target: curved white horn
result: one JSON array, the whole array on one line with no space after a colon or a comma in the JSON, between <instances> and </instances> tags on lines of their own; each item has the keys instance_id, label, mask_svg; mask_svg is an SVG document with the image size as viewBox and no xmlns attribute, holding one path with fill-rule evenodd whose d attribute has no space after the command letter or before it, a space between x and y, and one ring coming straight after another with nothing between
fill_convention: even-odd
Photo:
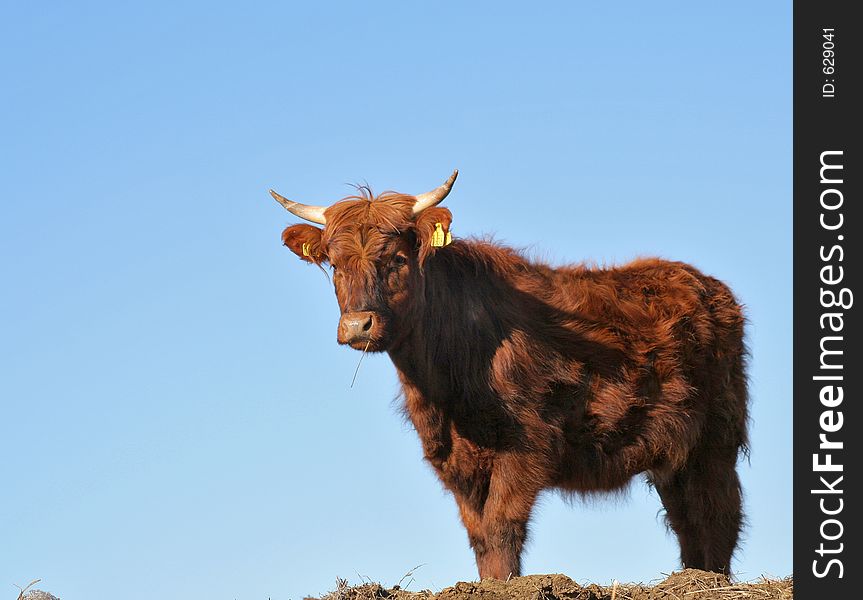
<instances>
[{"instance_id":1,"label":"curved white horn","mask_svg":"<svg viewBox=\"0 0 863 600\"><path fill-rule=\"evenodd\" d=\"M270 190L270 193L276 201L280 203L283 207L293 214L308 221L322 225L326 225L326 218L324 212L327 207L308 205L303 204L289 200L280 195L273 190Z\"/></svg>"},{"instance_id":2,"label":"curved white horn","mask_svg":"<svg viewBox=\"0 0 863 600\"><path fill-rule=\"evenodd\" d=\"M416 196L416 201L413 208L413 214L416 215L426 209L434 206L442 202L449 193L458 175L458 170L455 170L446 182L434 190Z\"/></svg>"}]
</instances>

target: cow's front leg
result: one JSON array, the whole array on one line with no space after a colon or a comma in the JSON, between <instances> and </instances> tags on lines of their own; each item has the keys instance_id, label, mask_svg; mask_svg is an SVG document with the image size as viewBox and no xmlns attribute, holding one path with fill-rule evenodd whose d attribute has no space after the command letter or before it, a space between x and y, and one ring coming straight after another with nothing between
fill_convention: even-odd
<instances>
[{"instance_id":1,"label":"cow's front leg","mask_svg":"<svg viewBox=\"0 0 863 600\"><path fill-rule=\"evenodd\" d=\"M493 472L487 498L482 513L480 535L483 543L480 547L474 546L480 578L493 578L505 580L521 574L521 554L528 532L528 524L533 506L541 488L516 470L499 464Z\"/></svg>"},{"instance_id":2,"label":"cow's front leg","mask_svg":"<svg viewBox=\"0 0 863 600\"><path fill-rule=\"evenodd\" d=\"M467 532L470 545L475 554L477 564L479 567L481 557L485 555L487 545L484 532L482 526L482 511L484 503L484 497L480 502L466 494L456 491L454 495L457 502L461 519L464 526Z\"/></svg>"},{"instance_id":3,"label":"cow's front leg","mask_svg":"<svg viewBox=\"0 0 863 600\"><path fill-rule=\"evenodd\" d=\"M449 463L435 464L439 475L446 486L452 491L457 503L462 522L467 532L469 543L475 554L477 565L480 565L481 559L486 553L487 543L483 526L483 513L489 491L491 479L491 469L477 468L477 464L472 461L467 469L460 463L453 461Z\"/></svg>"}]
</instances>

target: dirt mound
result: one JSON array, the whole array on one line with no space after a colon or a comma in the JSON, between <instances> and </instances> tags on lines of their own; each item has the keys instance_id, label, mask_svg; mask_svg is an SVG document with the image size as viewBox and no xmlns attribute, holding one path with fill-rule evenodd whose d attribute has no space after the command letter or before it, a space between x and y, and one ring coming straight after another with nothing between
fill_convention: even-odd
<instances>
[{"instance_id":1,"label":"dirt mound","mask_svg":"<svg viewBox=\"0 0 863 600\"><path fill-rule=\"evenodd\" d=\"M515 578L505 581L489 579L478 582L460 582L435 594L430 591L411 592L398 588L387 589L378 584L372 583L351 587L343 580L337 580L338 588L319 600L666 600L745 600L749 599L770 600L790 600L793 596L793 583L791 578L776 580L763 579L757 582L743 583L731 583L724 575L691 569L682 571L673 573L664 580L654 585L634 584L617 584L613 586L601 586L594 583L583 587L564 575L534 575Z\"/></svg>"}]
</instances>

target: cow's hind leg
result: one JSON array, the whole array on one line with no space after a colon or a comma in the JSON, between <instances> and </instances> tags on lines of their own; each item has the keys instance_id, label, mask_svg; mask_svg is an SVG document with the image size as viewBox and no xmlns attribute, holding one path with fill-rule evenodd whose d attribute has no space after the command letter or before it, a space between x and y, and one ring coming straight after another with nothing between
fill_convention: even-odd
<instances>
[{"instance_id":1,"label":"cow's hind leg","mask_svg":"<svg viewBox=\"0 0 863 600\"><path fill-rule=\"evenodd\" d=\"M731 558L737 543L742 523L741 492L736 470L737 448L719 448L705 445L698 448L683 469L664 475L654 475L653 482L665 507L667 522L678 538L681 550L681 560L684 567L731 574L730 568Z\"/></svg>"},{"instance_id":2,"label":"cow's hind leg","mask_svg":"<svg viewBox=\"0 0 863 600\"><path fill-rule=\"evenodd\" d=\"M681 558L683 566L724 573L731 576L730 563L742 526L741 490L736 468L738 455L747 450L747 432L748 410L742 323L737 307L724 317L731 325L724 328L724 334L718 342L713 354L727 357L711 369L702 370L698 387L710 397L700 440L690 451L685 465L680 470L653 474L652 479L665 507L668 524L677 535L681 549Z\"/></svg>"}]
</instances>

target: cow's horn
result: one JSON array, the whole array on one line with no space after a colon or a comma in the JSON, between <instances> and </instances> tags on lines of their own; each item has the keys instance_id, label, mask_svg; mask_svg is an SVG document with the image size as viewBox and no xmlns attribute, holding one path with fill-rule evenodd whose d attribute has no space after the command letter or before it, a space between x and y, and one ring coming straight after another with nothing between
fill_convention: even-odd
<instances>
[{"instance_id":1,"label":"cow's horn","mask_svg":"<svg viewBox=\"0 0 863 600\"><path fill-rule=\"evenodd\" d=\"M455 170L446 182L434 190L416 196L416 201L413 208L413 214L416 215L426 209L434 206L442 202L449 193L458 175L458 170Z\"/></svg>"},{"instance_id":2,"label":"cow's horn","mask_svg":"<svg viewBox=\"0 0 863 600\"><path fill-rule=\"evenodd\" d=\"M293 214L308 221L323 225L326 225L326 218L324 214L326 207L301 204L287 199L270 189L270 193L276 201L280 203L286 209Z\"/></svg>"}]
</instances>

